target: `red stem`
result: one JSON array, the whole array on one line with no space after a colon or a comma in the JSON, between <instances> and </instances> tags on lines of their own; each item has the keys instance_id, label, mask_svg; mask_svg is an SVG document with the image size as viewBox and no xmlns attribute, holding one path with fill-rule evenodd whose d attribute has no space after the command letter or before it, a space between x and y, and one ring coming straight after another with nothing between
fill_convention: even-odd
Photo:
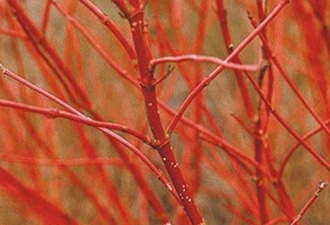
<instances>
[{"instance_id":1,"label":"red stem","mask_svg":"<svg viewBox=\"0 0 330 225\"><path fill-rule=\"evenodd\" d=\"M102 157L92 158L84 158L62 159L51 159L45 158L27 157L23 157L18 155L6 154L0 154L0 160L6 162L11 163L15 163L32 165L50 167L67 167L84 166L105 165L118 166L122 166L124 165L122 160L121 159L113 158Z\"/></svg>"},{"instance_id":2,"label":"red stem","mask_svg":"<svg viewBox=\"0 0 330 225\"><path fill-rule=\"evenodd\" d=\"M149 69L149 66L151 58L148 45L145 36L146 25L144 19L142 9L138 9L132 14L125 15L129 18L133 38L138 60L138 66L140 74L140 82L145 102L147 112L147 116L151 130L155 139L155 143L159 144L158 152L163 161L169 175L180 198L182 206L189 217L192 224L197 225L204 224L203 218L189 192L188 185L185 180L179 167L173 152L169 137L165 132L160 118L159 113L155 86L153 85L154 79L153 75Z\"/></svg>"},{"instance_id":3,"label":"red stem","mask_svg":"<svg viewBox=\"0 0 330 225\"><path fill-rule=\"evenodd\" d=\"M310 208L313 203L318 197L321 192L328 184L327 182L323 181L322 180L319 184L317 189L314 193L299 212L295 218L290 224L291 225L296 225L301 219L305 214L309 208Z\"/></svg>"},{"instance_id":4,"label":"red stem","mask_svg":"<svg viewBox=\"0 0 330 225\"><path fill-rule=\"evenodd\" d=\"M319 23L321 27L321 34L327 49L328 54L330 57L330 39L329 28L329 24L327 24L326 17L328 14L327 8L326 6L327 2L326 1L328 0L320 0L312 1L310 0L308 1L311 6L313 10L313 12Z\"/></svg>"},{"instance_id":5,"label":"red stem","mask_svg":"<svg viewBox=\"0 0 330 225\"><path fill-rule=\"evenodd\" d=\"M68 112L56 109L57 108L46 108L38 107L7 100L0 99L0 105L3 106L21 110L28 112L31 112L40 114L52 118L63 118L90 126L102 128L106 128L112 130L117 130L126 133L130 134L141 140L147 144L152 146L157 147L152 145L154 144L151 140L151 138L147 136L143 133L139 131L126 126L115 123L112 123L95 120L88 117L84 117Z\"/></svg>"},{"instance_id":6,"label":"red stem","mask_svg":"<svg viewBox=\"0 0 330 225\"><path fill-rule=\"evenodd\" d=\"M54 47L51 45L26 14L20 4L15 0L8 0L8 2L22 28L24 29L31 42L35 48L45 61L53 70L71 98L71 101L75 102L78 105L86 105L90 107L91 103L85 92L79 87L74 79L73 73L66 64L65 64L57 53ZM71 93L73 89L77 93ZM71 90L68 85L72 85ZM78 99L82 102L77 102Z\"/></svg>"},{"instance_id":7,"label":"red stem","mask_svg":"<svg viewBox=\"0 0 330 225\"><path fill-rule=\"evenodd\" d=\"M187 97L179 109L175 117L173 118L168 127L168 133L172 133L172 132L182 116L195 97L208 85L224 70L224 66L219 66L207 77L203 79L203 81L198 84ZM286 0L282 0L265 19L265 20L256 27L255 30L250 33L225 60L226 63L234 59L254 38L255 37L267 26L270 21L276 17L276 16L284 7L290 1Z\"/></svg>"},{"instance_id":8,"label":"red stem","mask_svg":"<svg viewBox=\"0 0 330 225\"><path fill-rule=\"evenodd\" d=\"M269 112L267 108L261 100L259 103L257 114L258 114L258 118L255 124L255 136L258 138L255 138L255 157L256 161L263 165L267 165L267 160L266 156L270 151L268 141L266 138L267 134L267 128L268 122ZM269 221L269 211L266 197L267 188L265 180L262 175L261 171L256 167L256 189L261 223L264 224ZM261 89L267 92L267 98L270 103L272 99L268 97L271 96L270 90L265 87L264 82L268 67L266 67L265 71L261 70L258 75L258 82ZM265 1L257 0L257 6L259 18L259 21L262 21L266 16L265 8L266 8ZM264 53L263 49L261 49L263 61L268 61L268 55ZM266 38L266 28L261 32ZM273 85L270 82L269 85ZM269 78L269 82L271 81Z\"/></svg>"},{"instance_id":9,"label":"red stem","mask_svg":"<svg viewBox=\"0 0 330 225\"><path fill-rule=\"evenodd\" d=\"M226 62L216 57L199 55L192 54L188 54L188 55L175 56L161 57L156 59L152 59L150 62L150 66L155 66L156 64L172 62L176 62L178 63L187 61L200 62L210 63L223 66L227 68L238 70L251 71L257 71L261 68L257 65L238 64L236 63Z\"/></svg>"},{"instance_id":10,"label":"red stem","mask_svg":"<svg viewBox=\"0 0 330 225\"><path fill-rule=\"evenodd\" d=\"M224 39L225 47L229 55L232 51L232 46L233 46L231 37L227 20L227 12L224 6L224 1L222 0L218 0L216 1L217 5L217 14L221 29L223 38ZM243 102L246 109L247 114L253 121L255 118L255 114L252 103L250 95L243 77L242 71L235 70L234 72L236 77ZM237 55L232 61L232 62L240 64L244 64L243 63Z\"/></svg>"},{"instance_id":11,"label":"red stem","mask_svg":"<svg viewBox=\"0 0 330 225\"><path fill-rule=\"evenodd\" d=\"M279 179L281 179L283 175L283 173L286 167L288 162L292 155L297 149L301 144L298 140L297 143L296 143L289 148L289 150L287 150L287 154L284 157L281 164L278 174ZM320 126L303 135L302 136L303 139L306 140L313 136L319 132L323 130L324 129ZM327 120L323 122L328 126L330 123L330 119Z\"/></svg>"},{"instance_id":12,"label":"red stem","mask_svg":"<svg viewBox=\"0 0 330 225\"><path fill-rule=\"evenodd\" d=\"M248 79L249 79L254 87L269 110L281 124L285 127L287 131L305 147L327 170L330 170L330 163L326 160L303 139L293 128L289 126L281 116L276 112L271 103L267 98L267 97L259 87L257 83L251 75L247 74ZM281 74L306 108L313 116L326 132L330 135L330 130L318 115L315 111L307 102L297 88L283 68L277 58L273 55L268 43L264 38L262 34L259 35L265 47L266 52L270 55L272 60L276 66L279 70ZM254 26L256 26L255 22L251 16L250 17L251 21Z\"/></svg>"},{"instance_id":13,"label":"red stem","mask_svg":"<svg viewBox=\"0 0 330 225\"><path fill-rule=\"evenodd\" d=\"M73 225L78 224L78 222L68 217L62 210L52 203L48 201L44 198L37 192L29 188L24 185L18 180L8 172L1 167L0 168L0 186L6 190L9 194L19 198L24 202L28 204L28 206L31 210L35 211L38 216L42 219L45 224L54 224Z\"/></svg>"},{"instance_id":14,"label":"red stem","mask_svg":"<svg viewBox=\"0 0 330 225\"><path fill-rule=\"evenodd\" d=\"M268 210L266 202L266 194L264 190L266 187L265 180L262 178L264 177L260 169L256 168L256 190L257 194L260 217L261 224L265 224L269 219ZM270 150L265 148L265 145L264 140L262 136L259 132L263 132L263 131L260 127L263 125L261 120L260 120L255 124L255 129L256 135L260 137L261 138L255 138L255 160L262 165L265 165L264 158L265 151Z\"/></svg>"},{"instance_id":15,"label":"red stem","mask_svg":"<svg viewBox=\"0 0 330 225\"><path fill-rule=\"evenodd\" d=\"M123 34L112 21L104 12L90 1L88 0L80 0L81 3L87 7L90 11L91 12L100 19L100 20L116 37L120 42L125 49L126 51L129 55L131 59L135 59L136 57L136 55L132 47L129 43L127 39Z\"/></svg>"},{"instance_id":16,"label":"red stem","mask_svg":"<svg viewBox=\"0 0 330 225\"><path fill-rule=\"evenodd\" d=\"M303 139L293 128L288 125L282 117L275 110L263 92L259 87L257 83L253 78L252 76L248 75L248 78L262 99L265 103L268 109L281 124L285 127L287 131L307 149L312 155L314 157L318 160L320 164L326 168L328 170L330 170L330 163L326 160Z\"/></svg>"},{"instance_id":17,"label":"red stem","mask_svg":"<svg viewBox=\"0 0 330 225\"><path fill-rule=\"evenodd\" d=\"M62 6L56 2L52 2L55 6L63 16L65 16L74 27L82 33L82 34L86 39L94 48L103 58L113 69L125 79L130 81L132 82L136 81L130 76L128 76L127 72L123 69L121 67L110 55L100 44L100 40L97 40L94 35L93 35L77 20L72 16L68 14Z\"/></svg>"},{"instance_id":18,"label":"red stem","mask_svg":"<svg viewBox=\"0 0 330 225\"><path fill-rule=\"evenodd\" d=\"M304 106L310 113L313 117L322 127L326 133L330 136L330 128L327 127L324 123L322 119L318 114L310 105L299 90L298 88L290 78L290 77L276 57L273 53L269 45L269 44L265 38L262 34L259 34L260 38L264 44L265 50L270 57L271 61L272 60L282 76L299 99ZM254 27L256 26L256 23L252 17L250 16L251 21Z\"/></svg>"},{"instance_id":19,"label":"red stem","mask_svg":"<svg viewBox=\"0 0 330 225\"><path fill-rule=\"evenodd\" d=\"M47 0L47 1L44 12L43 17L41 29L41 31L44 35L45 34L49 20L49 16L51 7L52 0Z\"/></svg>"},{"instance_id":20,"label":"red stem","mask_svg":"<svg viewBox=\"0 0 330 225\"><path fill-rule=\"evenodd\" d=\"M129 149L141 159L154 173L157 177L165 186L177 200L177 195L175 194L171 185L164 176L157 168L142 152L129 142L124 139L107 128L97 127L97 129L106 134L108 137L121 143ZM40 94L53 101L60 105L72 113L78 116L88 120L90 119L79 111L62 100L44 90L36 86L12 72L6 68L0 63L0 70L5 74L21 83L35 91ZM151 203L155 208L161 219L164 219L164 224L169 220L165 215L161 206L157 202L153 194L149 193L151 194L145 196L151 197L150 198ZM134 173L135 171L136 178L139 184L143 186L142 190L149 194L147 186L137 171L139 171L131 163L129 166ZM127 163L129 161L128 156L121 151L118 151L121 155L122 158L127 159ZM118 146L117 147L118 149L122 149Z\"/></svg>"}]
</instances>

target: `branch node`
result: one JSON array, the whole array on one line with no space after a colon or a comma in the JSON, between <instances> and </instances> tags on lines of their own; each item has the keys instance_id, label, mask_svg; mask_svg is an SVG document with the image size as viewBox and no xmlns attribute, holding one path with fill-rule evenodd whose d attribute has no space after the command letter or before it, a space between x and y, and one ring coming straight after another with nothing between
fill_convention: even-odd
<instances>
[{"instance_id":1,"label":"branch node","mask_svg":"<svg viewBox=\"0 0 330 225\"><path fill-rule=\"evenodd\" d=\"M232 52L234 51L234 44L232 43L231 42L228 46L229 51Z\"/></svg>"},{"instance_id":2,"label":"branch node","mask_svg":"<svg viewBox=\"0 0 330 225\"><path fill-rule=\"evenodd\" d=\"M160 144L158 139L157 141L156 139L154 147L156 150L160 150L161 149L166 145L170 143L170 139L164 139L166 140L161 143Z\"/></svg>"},{"instance_id":3,"label":"branch node","mask_svg":"<svg viewBox=\"0 0 330 225\"><path fill-rule=\"evenodd\" d=\"M119 10L118 14L121 18L125 19L129 19L128 16L127 16L123 13L120 11Z\"/></svg>"},{"instance_id":4,"label":"branch node","mask_svg":"<svg viewBox=\"0 0 330 225\"><path fill-rule=\"evenodd\" d=\"M6 73L8 69L6 68L0 63L0 69L2 72L2 73L6 75Z\"/></svg>"},{"instance_id":5,"label":"branch node","mask_svg":"<svg viewBox=\"0 0 330 225\"><path fill-rule=\"evenodd\" d=\"M260 76L263 76L269 67L269 63L268 60L266 60L262 62L260 68Z\"/></svg>"},{"instance_id":6,"label":"branch node","mask_svg":"<svg viewBox=\"0 0 330 225\"><path fill-rule=\"evenodd\" d=\"M139 9L137 10L128 16L125 16L127 20L128 19L132 24L132 20L133 22L137 16L141 14L143 14L143 10L141 9Z\"/></svg>"},{"instance_id":7,"label":"branch node","mask_svg":"<svg viewBox=\"0 0 330 225\"><path fill-rule=\"evenodd\" d=\"M175 68L175 66L170 64L167 68L167 70L165 74L158 79L152 83L152 86L154 86L158 84L167 78L172 72ZM154 64L152 67L154 68L152 68L153 70L151 71L149 71L153 73L155 68Z\"/></svg>"},{"instance_id":8,"label":"branch node","mask_svg":"<svg viewBox=\"0 0 330 225\"><path fill-rule=\"evenodd\" d=\"M60 115L60 111L56 108L49 108L50 115L48 116L52 118L56 118Z\"/></svg>"},{"instance_id":9,"label":"branch node","mask_svg":"<svg viewBox=\"0 0 330 225\"><path fill-rule=\"evenodd\" d=\"M148 84L139 79L138 82L141 87L147 89L147 90L151 90L154 85L152 82L152 84Z\"/></svg>"},{"instance_id":10,"label":"branch node","mask_svg":"<svg viewBox=\"0 0 330 225\"><path fill-rule=\"evenodd\" d=\"M319 187L322 191L328 184L328 182L324 181L320 181L319 183Z\"/></svg>"}]
</instances>

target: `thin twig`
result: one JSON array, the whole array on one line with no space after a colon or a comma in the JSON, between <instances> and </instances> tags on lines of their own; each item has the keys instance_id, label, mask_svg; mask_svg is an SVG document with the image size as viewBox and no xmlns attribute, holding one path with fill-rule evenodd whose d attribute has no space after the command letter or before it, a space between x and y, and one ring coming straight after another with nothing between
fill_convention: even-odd
<instances>
[{"instance_id":1,"label":"thin twig","mask_svg":"<svg viewBox=\"0 0 330 225\"><path fill-rule=\"evenodd\" d=\"M115 140L122 144L129 149L141 159L153 172L157 177L167 188L174 197L178 200L178 198L172 187L170 183L159 169L153 164L151 160L136 147L125 139L107 128L95 127L99 130L114 140ZM54 95L35 85L23 78L6 68L0 63L0 69L4 75L6 75L38 93L63 107L72 113L83 118L88 118L82 113L64 101L60 99Z\"/></svg>"},{"instance_id":2,"label":"thin twig","mask_svg":"<svg viewBox=\"0 0 330 225\"><path fill-rule=\"evenodd\" d=\"M197 95L208 85L224 70L225 66L218 66L210 75L202 80L191 92L187 97L179 109L175 117L173 118L168 126L167 131L168 134L171 134L179 121L188 107ZM288 0L283 0L278 4L262 23L259 24L237 47L225 60L226 63L235 58L253 39L264 29L289 2Z\"/></svg>"},{"instance_id":3,"label":"thin twig","mask_svg":"<svg viewBox=\"0 0 330 225\"><path fill-rule=\"evenodd\" d=\"M63 167L84 166L106 165L112 165L120 166L124 165L123 161L121 159L104 157L90 158L83 158L61 159L51 159L45 158L27 157L9 154L0 154L0 161L6 162L9 163L15 163L33 165L51 167Z\"/></svg>"},{"instance_id":4,"label":"thin twig","mask_svg":"<svg viewBox=\"0 0 330 225\"><path fill-rule=\"evenodd\" d=\"M147 144L153 147L157 147L152 145L153 143L150 137L147 136L139 131L123 125L115 123L111 123L92 119L92 118L84 116L84 117L65 111L54 108L46 108L29 105L8 100L0 99L0 106L2 106L16 109L35 113L46 116L52 118L62 118L94 127L99 128L104 128L121 131L125 133L130 134L141 140Z\"/></svg>"},{"instance_id":5,"label":"thin twig","mask_svg":"<svg viewBox=\"0 0 330 225\"><path fill-rule=\"evenodd\" d=\"M316 191L314 193L310 198L299 212L295 218L290 224L291 225L296 225L302 218L307 211L311 206L313 203L318 197L320 193L328 184L326 181L320 181Z\"/></svg>"},{"instance_id":6,"label":"thin twig","mask_svg":"<svg viewBox=\"0 0 330 225\"><path fill-rule=\"evenodd\" d=\"M200 55L190 54L186 54L188 55L174 56L161 57L159 58L150 60L150 67L154 67L155 65L163 63L174 62L178 63L187 61L200 62L210 63L232 69L248 71L257 71L261 68L260 67L259 65L242 64L234 63L229 62L216 57Z\"/></svg>"}]
</instances>

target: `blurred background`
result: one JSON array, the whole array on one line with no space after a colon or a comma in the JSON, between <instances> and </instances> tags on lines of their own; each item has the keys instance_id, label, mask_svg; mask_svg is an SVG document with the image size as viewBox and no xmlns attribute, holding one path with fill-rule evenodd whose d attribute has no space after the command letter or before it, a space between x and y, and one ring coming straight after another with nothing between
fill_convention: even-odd
<instances>
[{"instance_id":1,"label":"blurred background","mask_svg":"<svg viewBox=\"0 0 330 225\"><path fill-rule=\"evenodd\" d=\"M329 3L325 0L290 1L267 26L263 33L270 49L270 55L259 37L254 38L233 61L264 66L264 71L248 72L225 69L192 101L170 138L174 151L197 205L208 224L288 224L316 190L321 180L330 180L329 169L319 161L288 132L288 127L292 129L309 144L315 154L330 163L330 137L310 111L314 111L327 127L330 114L329 72L330 68ZM161 224L159 215L150 202L153 194L173 224L189 224L186 215L176 200L145 163L121 143L90 126L66 119L46 116L7 106L0 101L0 223L9 225L24 224L55 224L50 214L55 212L72 222L80 224ZM142 152L167 177L161 158L151 145L124 131L128 127L152 138L146 115L144 99L139 86L139 75L129 21L112 1L28 1L0 0L0 63L6 68L71 105L90 118L121 125L121 129L113 131ZM214 1L189 0L175 1L144 1L145 35L153 58L191 54L213 56L224 60L254 29L248 16L248 12L258 24L282 2L278 0L263 1L246 1L242 0ZM157 87L157 91L162 122L166 128L181 105L194 88L218 67L211 64L188 61L171 65L176 67ZM53 108L66 111L64 108L4 74L0 79L0 99L37 106L46 110ZM330 193L327 187L302 218L301 224L325 225L329 220ZM275 111L287 127L283 126L262 101L251 79L267 97ZM158 78L167 73L170 63L156 65L154 76ZM99 20L85 2L93 4L109 20ZM281 69L285 71L294 88L284 79ZM299 99L297 92L301 93L308 107ZM260 193L264 196L263 208L260 204ZM130 1L122 1L131 11ZM252 162L261 163L263 171ZM262 219L262 212L266 214L266 219Z\"/></svg>"}]
</instances>

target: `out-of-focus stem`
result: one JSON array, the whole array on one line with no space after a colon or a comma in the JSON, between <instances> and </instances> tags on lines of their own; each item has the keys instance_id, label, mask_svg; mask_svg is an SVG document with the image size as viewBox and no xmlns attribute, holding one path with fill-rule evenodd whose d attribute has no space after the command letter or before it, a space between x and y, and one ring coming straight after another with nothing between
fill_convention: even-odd
<instances>
[{"instance_id":1,"label":"out-of-focus stem","mask_svg":"<svg viewBox=\"0 0 330 225\"><path fill-rule=\"evenodd\" d=\"M133 145L120 136L116 134L112 131L106 128L102 127L95 127L99 130L107 135L111 139L119 142L125 146L138 156L154 173L157 177L166 187L175 198L178 199L171 185L163 175L151 161L138 149ZM64 101L60 99L39 87L22 78L16 74L6 68L0 63L0 69L2 72L4 74L19 82L40 94L53 101L60 105L72 113L78 116L88 120L89 118L79 111ZM158 203L152 193L150 193L151 202L154 206L156 211L161 215L163 219L168 220L163 211L162 207ZM136 173L136 178L139 184L146 185L142 179L139 179L140 174ZM124 159L127 158L126 154L119 152ZM147 188L145 185L145 189L141 190L146 190ZM133 164L129 166L134 167Z\"/></svg>"},{"instance_id":2,"label":"out-of-focus stem","mask_svg":"<svg viewBox=\"0 0 330 225\"><path fill-rule=\"evenodd\" d=\"M55 49L47 40L44 36L38 29L32 21L27 15L20 4L15 0L8 0L8 3L17 19L26 33L31 42L40 55L57 76L60 81L70 97L72 101L81 106L90 106L91 102L85 92L78 84L74 79L74 76L72 71L63 61L60 57Z\"/></svg>"},{"instance_id":3,"label":"out-of-focus stem","mask_svg":"<svg viewBox=\"0 0 330 225\"><path fill-rule=\"evenodd\" d=\"M136 80L132 78L133 77L127 75L127 71L126 71L122 68L121 67L118 62L115 61L99 43L99 42L82 24L72 16L69 15L61 5L56 2L54 2L55 7L58 9L60 13L64 15L77 30L79 30L86 39L93 47L104 59L116 72L125 79L131 81L129 82L133 82Z\"/></svg>"},{"instance_id":4,"label":"out-of-focus stem","mask_svg":"<svg viewBox=\"0 0 330 225\"><path fill-rule=\"evenodd\" d=\"M92 119L88 117L84 117L68 112L64 111L54 108L45 108L24 104L7 100L0 99L0 105L3 106L30 112L36 113L52 118L63 118L90 126L115 130L130 134L141 140L147 144L152 146L153 142L152 142L150 137L147 136L139 131L126 126L121 124L105 122Z\"/></svg>"},{"instance_id":5,"label":"out-of-focus stem","mask_svg":"<svg viewBox=\"0 0 330 225\"><path fill-rule=\"evenodd\" d=\"M256 161L263 165L267 165L266 154L270 152L267 138L267 131L269 112L263 101L260 101L257 112L257 120L255 124L255 133L257 137L255 140L255 157ZM269 219L269 211L266 197L267 186L263 177L260 170L256 167L256 192L258 200L258 204L261 224L265 224ZM270 92L272 90L267 90L264 84L265 76L269 67L266 67L266 69L260 71L258 75L258 82L261 89L267 92L267 97L270 103L273 100L268 96L272 96ZM257 0L257 6L259 18L259 21L262 21L266 16L265 8L266 8L265 1ZM268 57L261 48L262 61L268 61ZM261 32L266 38L266 28ZM269 83L271 87L273 83Z\"/></svg>"},{"instance_id":6,"label":"out-of-focus stem","mask_svg":"<svg viewBox=\"0 0 330 225\"><path fill-rule=\"evenodd\" d=\"M8 172L1 167L0 168L0 186L10 194L22 200L23 202L28 203L28 207L34 211L43 219L42 221L47 224L57 224L70 225L74 225L78 224L78 222L70 218L65 214L61 210L61 209L52 203L43 198L39 193L23 185L19 180L14 177Z\"/></svg>"},{"instance_id":7,"label":"out-of-focus stem","mask_svg":"<svg viewBox=\"0 0 330 225\"><path fill-rule=\"evenodd\" d=\"M324 123L322 119L318 114L310 105L299 90L298 88L290 78L286 71L284 69L280 62L278 60L273 53L269 45L269 44L265 38L262 34L259 34L260 38L264 44L265 50L270 57L270 58L274 63L280 72L280 73L292 90L296 95L304 106L310 113L313 117L322 127L326 133L330 136L330 130ZM251 21L254 27L255 25L256 27L256 23L252 17L250 16Z\"/></svg>"},{"instance_id":8,"label":"out-of-focus stem","mask_svg":"<svg viewBox=\"0 0 330 225\"><path fill-rule=\"evenodd\" d=\"M266 194L264 189L267 188L264 182L264 177L262 173L259 168L256 168L256 192L258 200L258 204L260 216L260 220L262 224L266 223L269 219L268 211L267 207L266 198ZM265 148L264 138L263 134L258 132L263 132L263 130L259 128L262 126L262 121L258 120L255 126L256 134L261 138L255 138L255 160L262 165L264 165L264 151L265 151L269 150Z\"/></svg>"},{"instance_id":9,"label":"out-of-focus stem","mask_svg":"<svg viewBox=\"0 0 330 225\"><path fill-rule=\"evenodd\" d=\"M288 125L280 115L276 112L271 103L267 98L263 92L258 86L260 86L256 82L252 77L249 75L247 76L259 94L261 98L264 102L266 106L275 117L287 130L290 134L294 137L314 156L326 169L330 170L330 163L326 160L305 141L292 127ZM330 130L311 106L307 102L301 93L293 82L288 75L278 60L273 54L269 45L262 34L258 34L263 42L266 51L275 65L279 70L282 76L306 108L327 133L330 134ZM256 28L256 23L250 15L251 22Z\"/></svg>"},{"instance_id":10,"label":"out-of-focus stem","mask_svg":"<svg viewBox=\"0 0 330 225\"><path fill-rule=\"evenodd\" d=\"M287 154L284 157L282 161L281 166L278 173L278 177L282 179L283 173L286 167L288 162L292 155L297 149L301 144L298 140L294 145L287 150ZM301 137L305 140L306 140L313 136L319 132L322 131L323 128L320 126L308 132ZM329 126L330 122L330 119L324 121L325 125Z\"/></svg>"},{"instance_id":11,"label":"out-of-focus stem","mask_svg":"<svg viewBox=\"0 0 330 225\"><path fill-rule=\"evenodd\" d=\"M50 8L52 0L47 0L47 1L44 12L43 17L41 29L41 31L44 35L45 34L47 27L49 19L50 12L51 6Z\"/></svg>"},{"instance_id":12,"label":"out-of-focus stem","mask_svg":"<svg viewBox=\"0 0 330 225\"><path fill-rule=\"evenodd\" d=\"M173 118L168 127L168 132L170 133L172 132L187 108L198 94L217 77L218 74L223 71L225 67L223 66L219 66L207 77L203 79L189 95L182 104L178 111L178 112L174 118ZM255 30L250 33L237 47L225 60L226 63L234 59L254 38L255 37L267 26L270 21L276 17L276 16L284 7L290 1L286 0L283 0L278 4L262 23L259 24L255 29Z\"/></svg>"},{"instance_id":13,"label":"out-of-focus stem","mask_svg":"<svg viewBox=\"0 0 330 225\"><path fill-rule=\"evenodd\" d=\"M88 0L80 0L80 2L88 8L94 15L98 17L103 24L113 33L120 42L127 52L132 60L136 58L135 52L134 51L132 47L127 40L123 35L123 34L112 21L104 12L102 12L100 8L99 8L90 1Z\"/></svg>"},{"instance_id":14,"label":"out-of-focus stem","mask_svg":"<svg viewBox=\"0 0 330 225\"><path fill-rule=\"evenodd\" d=\"M313 1L310 0L308 1L312 8L315 16L319 22L321 29L322 37L324 41L327 48L328 55L330 58L330 39L329 28L329 24L327 24L326 17L328 15L327 6L326 8L327 0L323 0Z\"/></svg>"},{"instance_id":15,"label":"out-of-focus stem","mask_svg":"<svg viewBox=\"0 0 330 225\"><path fill-rule=\"evenodd\" d=\"M261 89L260 89L258 84L251 75L247 74L247 77L258 93L264 102L268 109L274 116L296 140L298 140L300 144L304 146L312 155L314 157L318 160L320 164L330 171L330 163L321 156L317 151L313 149L311 145L309 144L298 134L296 130L295 130L280 116L272 105L269 101L266 96Z\"/></svg>"},{"instance_id":16,"label":"out-of-focus stem","mask_svg":"<svg viewBox=\"0 0 330 225\"><path fill-rule=\"evenodd\" d=\"M123 166L124 164L122 160L121 159L113 158L100 157L96 158L85 158L63 159L48 159L32 157L24 157L16 155L8 154L0 154L0 161L11 163L34 165L48 167L68 167L85 166L104 165L119 166Z\"/></svg>"},{"instance_id":17,"label":"out-of-focus stem","mask_svg":"<svg viewBox=\"0 0 330 225\"><path fill-rule=\"evenodd\" d=\"M224 1L222 0L218 0L216 1L217 7L217 14L221 29L223 38L224 39L225 47L229 55L232 51L232 41L231 37L227 20L227 12L224 6ZM250 118L250 119L254 120L255 116L255 114L252 103L250 95L243 77L242 71L236 70L234 72L239 86L241 95L247 114ZM238 55L232 61L232 62L240 64L242 64L242 62Z\"/></svg>"}]
</instances>

